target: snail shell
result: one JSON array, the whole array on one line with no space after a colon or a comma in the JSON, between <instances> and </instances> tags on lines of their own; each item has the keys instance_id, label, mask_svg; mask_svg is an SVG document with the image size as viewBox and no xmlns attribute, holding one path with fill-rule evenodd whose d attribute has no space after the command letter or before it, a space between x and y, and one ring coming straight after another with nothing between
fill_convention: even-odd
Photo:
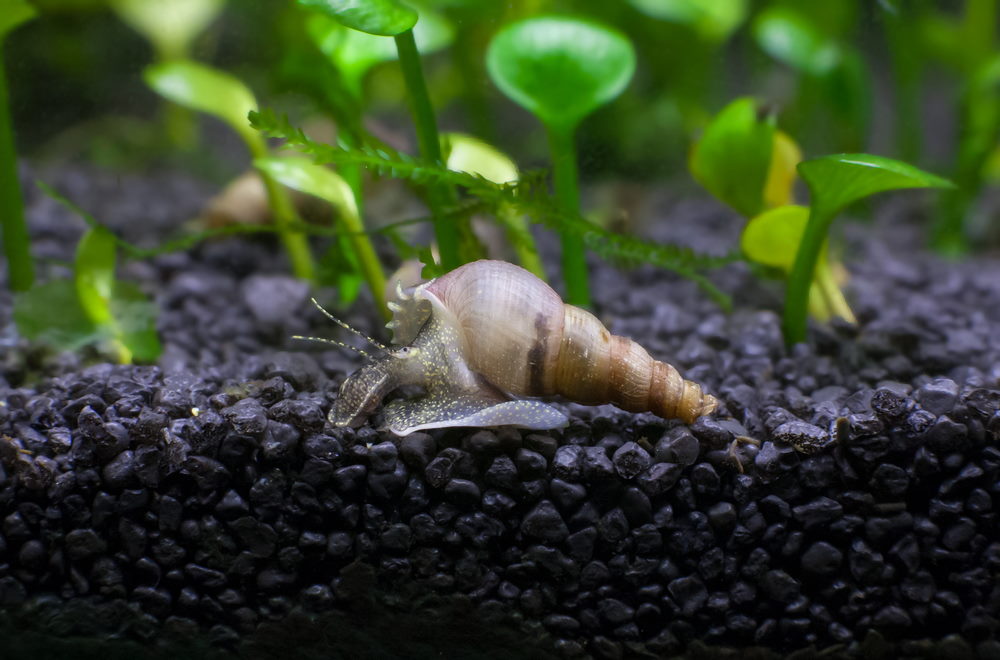
<instances>
[{"instance_id":1,"label":"snail shell","mask_svg":"<svg viewBox=\"0 0 1000 660\"><path fill-rule=\"evenodd\" d=\"M665 418L677 418L689 423L715 409L718 402L696 383L684 380L673 366L653 359L644 348L630 339L611 334L593 314L564 302L551 287L524 269L506 262L481 260L463 266L401 295L392 305L394 342L405 348L392 351L388 360L370 368L366 377L363 369L346 380L330 417L333 424L356 425L370 413L390 387L406 384L422 385L427 392L424 397L392 402L386 411L390 429L401 435L423 427L512 425L530 428L552 428L566 423L563 414L539 401L510 401L511 397L562 397L587 406L608 403L631 412L650 412ZM358 389L368 387L367 397L361 404Z\"/></svg>"}]
</instances>

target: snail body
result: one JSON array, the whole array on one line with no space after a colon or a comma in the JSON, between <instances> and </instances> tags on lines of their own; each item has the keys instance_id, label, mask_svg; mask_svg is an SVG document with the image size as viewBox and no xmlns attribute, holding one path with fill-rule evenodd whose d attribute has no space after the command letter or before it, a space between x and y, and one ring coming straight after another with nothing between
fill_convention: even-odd
<instances>
[{"instance_id":1,"label":"snail body","mask_svg":"<svg viewBox=\"0 0 1000 660\"><path fill-rule=\"evenodd\" d=\"M517 397L560 397L586 405L610 403L629 412L650 412L665 418L678 418L688 423L713 411L718 403L696 383L684 380L673 366L653 359L636 341L611 334L593 314L564 302L551 287L524 269L502 261L484 260L470 263L404 293L392 305L395 348L372 360L345 381L329 417L333 425L358 426L379 406L383 397L404 384L423 387L424 396L393 401L384 409L388 428L400 436L421 429L451 426L516 426L540 430L565 425L565 415L542 401Z\"/></svg>"}]
</instances>

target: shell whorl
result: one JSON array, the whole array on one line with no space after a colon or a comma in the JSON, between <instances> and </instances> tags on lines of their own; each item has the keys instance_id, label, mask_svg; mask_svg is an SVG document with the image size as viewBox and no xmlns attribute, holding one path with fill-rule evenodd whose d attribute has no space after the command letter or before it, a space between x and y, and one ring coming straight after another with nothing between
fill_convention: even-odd
<instances>
[{"instance_id":1,"label":"shell whorl","mask_svg":"<svg viewBox=\"0 0 1000 660\"><path fill-rule=\"evenodd\" d=\"M560 396L587 405L610 403L630 412L651 412L665 418L678 418L688 423L713 411L718 403L696 383L684 380L673 366L653 359L642 346L630 339L611 334L595 315L575 306L565 304L553 289L524 269L505 262L485 260L466 265L417 289L417 296L431 300L435 315L440 315L459 328L463 343L462 352L470 368L504 391L517 396Z\"/></svg>"}]
</instances>

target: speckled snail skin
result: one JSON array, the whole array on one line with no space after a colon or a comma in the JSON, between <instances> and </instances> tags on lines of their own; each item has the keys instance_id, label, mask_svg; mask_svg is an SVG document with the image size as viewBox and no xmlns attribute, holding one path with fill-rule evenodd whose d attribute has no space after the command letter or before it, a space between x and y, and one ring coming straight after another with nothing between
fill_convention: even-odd
<instances>
[{"instance_id":1,"label":"speckled snail skin","mask_svg":"<svg viewBox=\"0 0 1000 660\"><path fill-rule=\"evenodd\" d=\"M610 403L629 412L650 412L665 418L678 418L688 423L715 410L717 401L696 383L684 380L673 366L652 359L642 347L630 339L612 335L592 313L564 303L553 289L524 269L506 262L484 260L467 264L443 276L420 285L407 294L398 288L398 300L390 304L395 348L372 359L345 380L328 418L333 425L360 427L391 391L403 386L421 386L425 392L420 397L394 400L384 408L387 429L401 436L422 429L456 426L477 427L510 426L533 429L550 429L566 425L566 415L542 401L516 398L557 396L586 405Z\"/></svg>"}]
</instances>

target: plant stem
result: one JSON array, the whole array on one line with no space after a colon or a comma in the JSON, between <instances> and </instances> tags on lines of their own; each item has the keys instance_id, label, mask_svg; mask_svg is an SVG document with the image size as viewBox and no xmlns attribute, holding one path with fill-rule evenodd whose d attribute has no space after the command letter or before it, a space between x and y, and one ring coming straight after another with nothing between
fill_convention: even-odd
<instances>
[{"instance_id":1,"label":"plant stem","mask_svg":"<svg viewBox=\"0 0 1000 660\"><path fill-rule=\"evenodd\" d=\"M9 107L7 85L2 48L0 46L0 226L5 253L8 263L9 285L12 291L19 292L28 290L34 282L34 269L30 251L30 243L24 213L17 167L16 153Z\"/></svg>"},{"instance_id":2,"label":"plant stem","mask_svg":"<svg viewBox=\"0 0 1000 660\"><path fill-rule=\"evenodd\" d=\"M289 228L299 221L293 205L284 188L269 175L258 170L266 190L277 230L287 253L295 276L311 283L315 278L315 267L306 236ZM259 135L246 133L244 136L251 152L252 159L263 158L268 155L266 144Z\"/></svg>"},{"instance_id":3,"label":"plant stem","mask_svg":"<svg viewBox=\"0 0 1000 660\"><path fill-rule=\"evenodd\" d=\"M553 165L553 172L555 196L561 208L568 213L576 215L580 214L580 202L576 152L573 139L574 127L549 126L547 128ZM562 271L566 285L567 303L583 307L590 307L590 300L584 244L581 236L566 232L561 235L562 259Z\"/></svg>"},{"instance_id":4,"label":"plant stem","mask_svg":"<svg viewBox=\"0 0 1000 660\"><path fill-rule=\"evenodd\" d=\"M340 204L338 209L340 222L348 233L348 238L369 288L383 318L388 321L391 317L385 300L386 284L386 279L380 262L363 225L357 206L346 204Z\"/></svg>"},{"instance_id":5,"label":"plant stem","mask_svg":"<svg viewBox=\"0 0 1000 660\"><path fill-rule=\"evenodd\" d=\"M791 345L806 341L808 303L809 293L827 231L834 216L819 216L812 210L800 243L787 285L783 318L783 328L786 344Z\"/></svg>"},{"instance_id":6,"label":"plant stem","mask_svg":"<svg viewBox=\"0 0 1000 660\"><path fill-rule=\"evenodd\" d=\"M440 142L432 106L430 100L412 30L407 30L394 37L397 49L399 61L408 93L408 98L417 136L420 154L425 159L435 164L442 165ZM442 266L447 272L461 265L459 250L460 228L451 225L444 216L444 208L456 199L454 190L445 185L435 185L429 188L429 203Z\"/></svg>"}]
</instances>

